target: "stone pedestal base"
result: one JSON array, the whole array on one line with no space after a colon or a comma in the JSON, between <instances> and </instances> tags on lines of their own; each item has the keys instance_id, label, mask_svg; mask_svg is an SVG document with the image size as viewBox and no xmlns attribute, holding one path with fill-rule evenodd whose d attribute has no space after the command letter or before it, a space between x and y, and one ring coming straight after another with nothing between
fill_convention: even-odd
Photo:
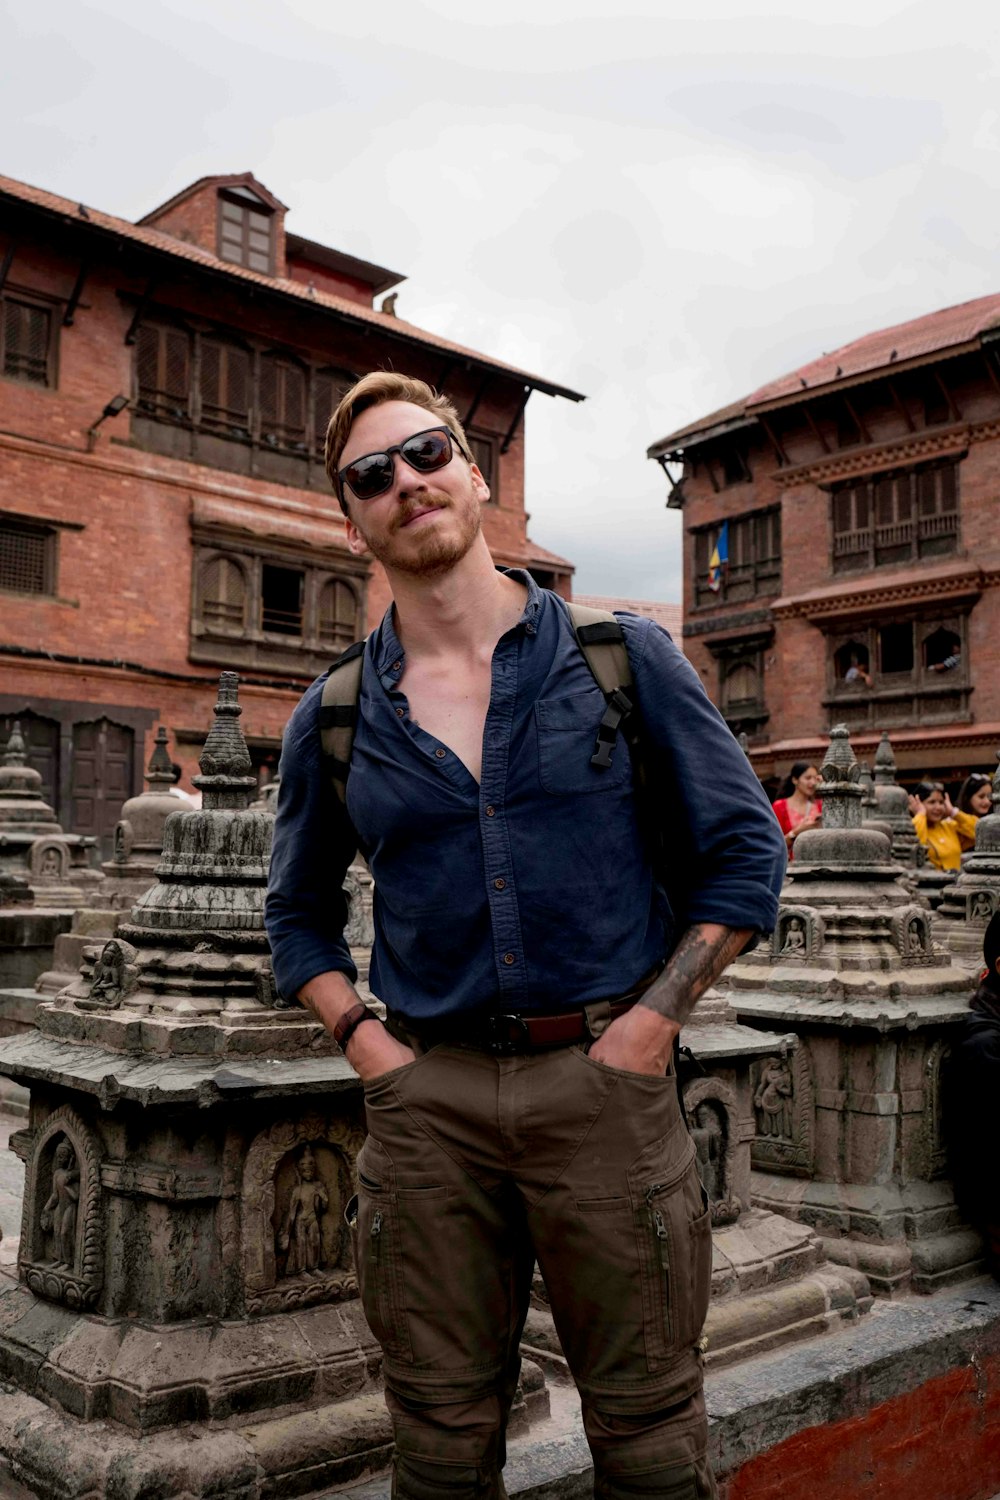
<instances>
[{"instance_id":1,"label":"stone pedestal base","mask_svg":"<svg viewBox=\"0 0 1000 1500\"><path fill-rule=\"evenodd\" d=\"M961 1222L950 1185L946 1182L870 1186L824 1182L753 1172L752 1191L754 1204L816 1230L828 1261L863 1272L878 1295L891 1296L910 1292L929 1293L982 1272L983 1246L979 1235Z\"/></svg>"}]
</instances>

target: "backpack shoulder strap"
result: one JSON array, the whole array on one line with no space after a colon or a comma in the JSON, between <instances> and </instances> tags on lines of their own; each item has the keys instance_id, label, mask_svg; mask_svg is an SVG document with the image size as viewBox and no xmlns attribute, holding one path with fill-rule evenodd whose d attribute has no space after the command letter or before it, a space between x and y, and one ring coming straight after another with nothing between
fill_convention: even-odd
<instances>
[{"instance_id":1,"label":"backpack shoulder strap","mask_svg":"<svg viewBox=\"0 0 1000 1500\"><path fill-rule=\"evenodd\" d=\"M357 720L357 708L361 687L366 639L350 645L332 665L321 695L319 715L319 725L322 753L337 796L343 805L346 801L346 790Z\"/></svg>"},{"instance_id":2,"label":"backpack shoulder strap","mask_svg":"<svg viewBox=\"0 0 1000 1500\"><path fill-rule=\"evenodd\" d=\"M567 606L578 643L590 670L605 697L606 708L599 727L591 764L600 769L609 769L619 730L634 707L633 677L621 626L613 613L570 602Z\"/></svg>"}]
</instances>

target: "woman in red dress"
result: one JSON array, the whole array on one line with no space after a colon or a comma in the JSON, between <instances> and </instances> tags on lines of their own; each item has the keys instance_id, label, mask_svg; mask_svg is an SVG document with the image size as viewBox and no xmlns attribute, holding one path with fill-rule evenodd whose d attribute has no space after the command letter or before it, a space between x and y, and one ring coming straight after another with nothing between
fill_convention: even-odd
<instances>
[{"instance_id":1,"label":"woman in red dress","mask_svg":"<svg viewBox=\"0 0 1000 1500\"><path fill-rule=\"evenodd\" d=\"M773 809L784 834L790 860L794 858L794 842L802 832L821 826L822 801L815 795L821 779L819 769L813 764L797 761L791 769L785 796L773 803Z\"/></svg>"}]
</instances>

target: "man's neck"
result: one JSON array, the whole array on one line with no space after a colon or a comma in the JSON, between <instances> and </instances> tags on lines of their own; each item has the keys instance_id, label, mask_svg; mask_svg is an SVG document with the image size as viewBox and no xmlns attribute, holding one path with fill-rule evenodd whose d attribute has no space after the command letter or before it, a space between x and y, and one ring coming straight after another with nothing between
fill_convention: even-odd
<instances>
[{"instance_id":1,"label":"man's neck","mask_svg":"<svg viewBox=\"0 0 1000 1500\"><path fill-rule=\"evenodd\" d=\"M481 534L466 555L445 574L427 578L387 571L394 599L396 631L409 659L425 659L462 652L474 655L482 651L492 651L498 639L520 619L527 596L524 586L497 571Z\"/></svg>"}]
</instances>

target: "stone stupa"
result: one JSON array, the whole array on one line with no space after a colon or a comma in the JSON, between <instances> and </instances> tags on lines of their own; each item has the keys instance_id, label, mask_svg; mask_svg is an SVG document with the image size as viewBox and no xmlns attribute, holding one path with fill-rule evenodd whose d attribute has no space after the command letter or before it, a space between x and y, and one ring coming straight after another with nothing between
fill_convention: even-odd
<instances>
[{"instance_id":1,"label":"stone stupa","mask_svg":"<svg viewBox=\"0 0 1000 1500\"><path fill-rule=\"evenodd\" d=\"M86 903L101 877L91 866L91 854L96 845L96 838L64 832L52 809L41 795L42 779L40 773L27 764L26 747L18 722L14 722L0 766L0 902L5 902L10 891L17 901L23 899L25 885L36 906L72 908Z\"/></svg>"},{"instance_id":2,"label":"stone stupa","mask_svg":"<svg viewBox=\"0 0 1000 1500\"><path fill-rule=\"evenodd\" d=\"M836 727L822 769L823 827L802 834L787 875L770 950L752 952L729 968L730 998L740 1021L752 1027L795 1031L800 1044L794 1055L755 1067L755 1089L771 1123L754 1144L754 1202L818 1228L828 1257L863 1270L877 1292L927 1291L975 1272L980 1259L979 1237L961 1223L947 1175L940 1114L940 1069L950 1030L968 1007L970 980L933 941L930 913L914 900L884 832L862 825L860 772L844 725Z\"/></svg>"}]
</instances>

